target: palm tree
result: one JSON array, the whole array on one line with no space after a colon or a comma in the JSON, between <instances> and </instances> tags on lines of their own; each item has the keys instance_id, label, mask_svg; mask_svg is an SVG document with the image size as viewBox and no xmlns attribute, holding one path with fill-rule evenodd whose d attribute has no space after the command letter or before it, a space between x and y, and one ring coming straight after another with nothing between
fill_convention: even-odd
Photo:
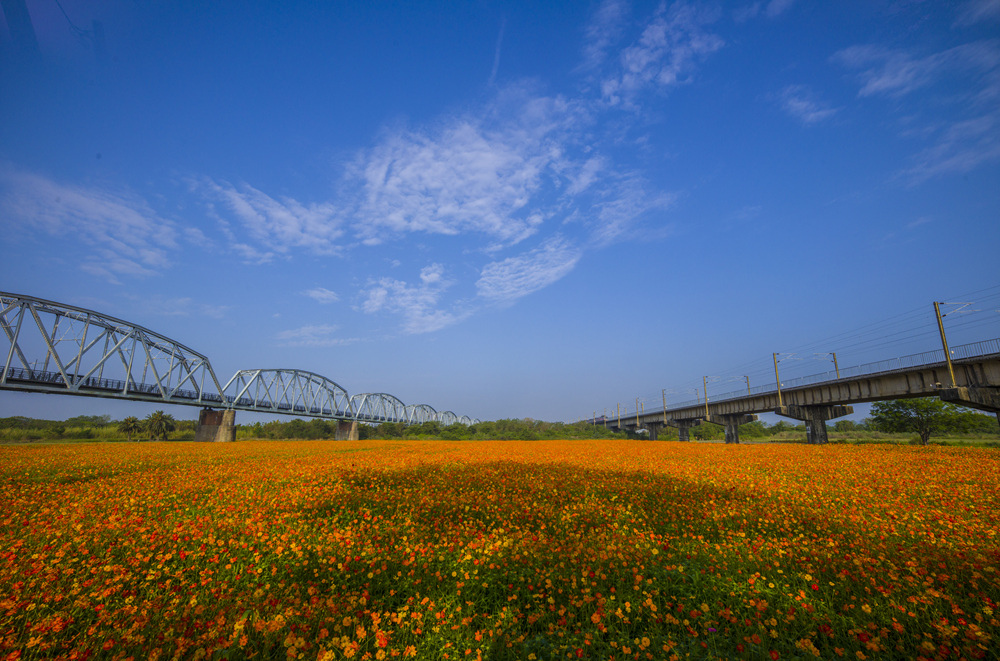
<instances>
[{"instance_id":1,"label":"palm tree","mask_svg":"<svg viewBox=\"0 0 1000 661\"><path fill-rule=\"evenodd\" d=\"M118 423L117 427L120 432L126 434L128 442L131 442L133 435L138 433L143 430L143 426L137 418L133 416L128 416Z\"/></svg>"},{"instance_id":2,"label":"palm tree","mask_svg":"<svg viewBox=\"0 0 1000 661\"><path fill-rule=\"evenodd\" d=\"M168 433L175 429L174 419L171 414L166 414L162 411L156 411L146 417L144 426L146 431L150 433L153 438L160 438L165 441L168 440Z\"/></svg>"}]
</instances>

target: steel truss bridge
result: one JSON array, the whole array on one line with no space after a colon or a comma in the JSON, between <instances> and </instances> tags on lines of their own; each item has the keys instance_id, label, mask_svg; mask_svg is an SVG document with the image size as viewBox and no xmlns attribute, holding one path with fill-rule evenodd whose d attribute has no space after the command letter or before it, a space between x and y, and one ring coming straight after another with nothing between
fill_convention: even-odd
<instances>
[{"instance_id":1,"label":"steel truss bridge","mask_svg":"<svg viewBox=\"0 0 1000 661\"><path fill-rule=\"evenodd\" d=\"M451 411L438 411L428 404L408 405L388 393L364 393L351 396L341 385L325 377L308 371L293 369L241 369L222 386L206 356L157 332L99 312L24 295L0 292L0 348L6 357L0 380L0 389L109 398L323 418L368 423L394 422L410 425L428 422L474 424L480 421Z\"/></svg>"}]
</instances>

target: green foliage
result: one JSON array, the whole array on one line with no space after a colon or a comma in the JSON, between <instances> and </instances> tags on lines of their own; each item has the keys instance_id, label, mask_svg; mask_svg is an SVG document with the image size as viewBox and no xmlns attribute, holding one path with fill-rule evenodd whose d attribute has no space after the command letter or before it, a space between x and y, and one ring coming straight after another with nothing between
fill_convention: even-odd
<instances>
[{"instance_id":1,"label":"green foliage","mask_svg":"<svg viewBox=\"0 0 1000 661\"><path fill-rule=\"evenodd\" d=\"M833 426L833 430L837 432L843 432L843 433L856 431L859 427L854 421L848 420L840 420L835 422Z\"/></svg>"},{"instance_id":2,"label":"green foliage","mask_svg":"<svg viewBox=\"0 0 1000 661\"><path fill-rule=\"evenodd\" d=\"M944 415L934 419L933 435L950 434L946 442L982 444L984 436L1000 436L1000 426L995 415L988 415L935 400L904 400L900 402L881 402L873 406L872 417L861 423L848 420L838 420L832 424L832 431L841 434L831 442L860 442L905 443L909 440L892 434L911 434L914 443L928 443L929 436L925 437L903 411L923 407L915 402L930 401L929 409L940 411ZM0 418L0 442L109 441L134 440L144 432L155 438L166 439L170 433L175 440L193 440L197 424L196 420L176 420L160 410L141 421L131 416L115 423L106 415L76 416L63 421L44 420L18 416ZM459 424L445 426L437 421L408 426L401 423L364 424L358 425L359 439L523 440L610 438L624 438L630 435L580 421L573 423L549 422L524 418L486 421L467 426ZM237 439L292 439L325 440L336 438L337 421L321 419L292 419L286 421L256 422L237 426ZM741 425L740 436L746 439L777 437L783 441L796 440L805 427L780 420L772 425L757 421ZM719 440L725 436L721 426L706 423L691 429L692 438L698 440ZM678 429L670 427L659 429L659 440L678 439ZM153 431L149 425L153 417L164 416ZM630 437L646 438L644 433Z\"/></svg>"},{"instance_id":3,"label":"green foliage","mask_svg":"<svg viewBox=\"0 0 1000 661\"><path fill-rule=\"evenodd\" d=\"M540 421L526 418L524 419L504 419L481 422L468 426L457 423L446 426L434 421L408 426L398 423L384 423L372 428L367 436L362 433L361 437L388 439L395 438L416 439L471 440L533 440L556 439L607 438L625 438L625 433L616 433L602 426L596 426L583 422L569 423Z\"/></svg>"},{"instance_id":4,"label":"green foliage","mask_svg":"<svg viewBox=\"0 0 1000 661\"><path fill-rule=\"evenodd\" d=\"M741 437L750 438L760 438L768 436L771 434L770 429L766 424L760 421L754 421L741 425L739 428L739 433Z\"/></svg>"},{"instance_id":5,"label":"green foliage","mask_svg":"<svg viewBox=\"0 0 1000 661\"><path fill-rule=\"evenodd\" d=\"M795 430L795 426L784 420L780 420L769 427L769 432L772 436L780 434L784 432L789 432Z\"/></svg>"},{"instance_id":6,"label":"green foliage","mask_svg":"<svg viewBox=\"0 0 1000 661\"><path fill-rule=\"evenodd\" d=\"M119 422L117 426L119 431L126 435L128 441L132 441L133 436L139 433L143 430L143 425L135 416L128 416Z\"/></svg>"},{"instance_id":7,"label":"green foliage","mask_svg":"<svg viewBox=\"0 0 1000 661\"><path fill-rule=\"evenodd\" d=\"M164 441L168 440L169 432L174 431L176 425L173 416L159 410L152 413L145 419L143 427L145 431L149 433L152 438L158 438Z\"/></svg>"},{"instance_id":8,"label":"green foliage","mask_svg":"<svg viewBox=\"0 0 1000 661\"><path fill-rule=\"evenodd\" d=\"M873 429L881 432L916 433L920 444L926 445L932 434L940 434L950 432L967 433L971 432L994 433L998 430L995 416L989 416L933 398L917 398L919 399L896 400L877 402L872 406L870 424Z\"/></svg>"},{"instance_id":9,"label":"green foliage","mask_svg":"<svg viewBox=\"0 0 1000 661\"><path fill-rule=\"evenodd\" d=\"M65 422L65 426L76 427L102 427L111 424L111 416L106 415L84 415L68 418Z\"/></svg>"},{"instance_id":10,"label":"green foliage","mask_svg":"<svg viewBox=\"0 0 1000 661\"><path fill-rule=\"evenodd\" d=\"M702 422L703 423L690 429L690 436L697 440L719 440L725 437L724 427L720 425Z\"/></svg>"}]
</instances>

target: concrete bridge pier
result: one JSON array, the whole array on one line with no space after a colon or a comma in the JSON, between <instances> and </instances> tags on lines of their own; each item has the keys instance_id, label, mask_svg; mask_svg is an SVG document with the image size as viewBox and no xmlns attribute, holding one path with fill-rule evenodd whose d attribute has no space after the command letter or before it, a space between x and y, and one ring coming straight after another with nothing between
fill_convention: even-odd
<instances>
[{"instance_id":1,"label":"concrete bridge pier","mask_svg":"<svg viewBox=\"0 0 1000 661\"><path fill-rule=\"evenodd\" d=\"M806 422L807 442L811 444L828 444L828 433L825 421L854 413L853 405L831 405L808 406L788 405L779 407L774 410L775 414Z\"/></svg>"},{"instance_id":2,"label":"concrete bridge pier","mask_svg":"<svg viewBox=\"0 0 1000 661\"><path fill-rule=\"evenodd\" d=\"M663 426L663 422L648 422L644 424L649 434L649 440L653 441L658 440L658 432Z\"/></svg>"},{"instance_id":3,"label":"concrete bridge pier","mask_svg":"<svg viewBox=\"0 0 1000 661\"><path fill-rule=\"evenodd\" d=\"M939 397L944 401L967 407L994 413L1000 423L1000 388L995 387L969 386L967 387L959 387L939 389Z\"/></svg>"},{"instance_id":4,"label":"concrete bridge pier","mask_svg":"<svg viewBox=\"0 0 1000 661\"><path fill-rule=\"evenodd\" d=\"M235 409L215 410L207 408L200 411L198 424L195 435L195 442L235 442Z\"/></svg>"},{"instance_id":5,"label":"concrete bridge pier","mask_svg":"<svg viewBox=\"0 0 1000 661\"><path fill-rule=\"evenodd\" d=\"M667 425L678 429L679 436L679 440L685 442L690 441L689 431L693 427L700 425L703 420L700 418L694 418L690 419L670 419L667 421Z\"/></svg>"},{"instance_id":6,"label":"concrete bridge pier","mask_svg":"<svg viewBox=\"0 0 1000 661\"><path fill-rule=\"evenodd\" d=\"M709 415L708 422L721 425L725 428L725 442L728 444L739 444L739 425L755 421L759 418L756 414L723 414L721 415Z\"/></svg>"},{"instance_id":7,"label":"concrete bridge pier","mask_svg":"<svg viewBox=\"0 0 1000 661\"><path fill-rule=\"evenodd\" d=\"M358 423L356 420L338 420L334 440L359 440Z\"/></svg>"}]
</instances>

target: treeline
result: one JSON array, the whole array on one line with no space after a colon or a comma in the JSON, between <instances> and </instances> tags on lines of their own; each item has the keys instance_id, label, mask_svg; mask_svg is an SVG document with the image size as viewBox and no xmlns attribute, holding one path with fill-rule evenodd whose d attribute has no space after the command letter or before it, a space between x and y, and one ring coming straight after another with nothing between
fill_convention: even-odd
<instances>
[{"instance_id":1,"label":"treeline","mask_svg":"<svg viewBox=\"0 0 1000 661\"><path fill-rule=\"evenodd\" d=\"M132 417L116 421L108 415L77 416L61 421L38 419L21 416L0 418L0 442L63 441L67 440L124 441L153 438L164 440L193 440L198 423L193 420L174 420L171 415L156 411L142 420Z\"/></svg>"},{"instance_id":2,"label":"treeline","mask_svg":"<svg viewBox=\"0 0 1000 661\"><path fill-rule=\"evenodd\" d=\"M359 439L415 439L468 440L529 440L607 438L625 438L626 434L581 422L572 423L548 422L526 418L522 419L504 419L467 425L458 423L447 425L434 421L413 425L405 425L401 423L384 423L377 425L359 424ZM329 439L335 436L337 422L318 419L308 420L294 419L286 422L277 421L240 425L237 431L237 439Z\"/></svg>"},{"instance_id":3,"label":"treeline","mask_svg":"<svg viewBox=\"0 0 1000 661\"><path fill-rule=\"evenodd\" d=\"M873 405L870 417L862 421L838 420L827 426L833 441L891 439L890 435L913 434L915 441L926 444L932 436L997 437L1000 433L997 417L942 402L935 398L881 401ZM140 420L131 416L115 422L107 415L77 416L61 421L44 420L19 416L0 418L0 442L41 442L71 440L126 441L156 439L181 441L194 439L197 423L193 420L175 420L168 414L157 411ZM401 423L359 424L359 439L517 440L572 439L646 437L646 432L614 432L609 428L580 421L574 423L548 422L526 418L480 422L470 425L429 422L408 426ZM296 439L315 440L336 438L337 420L315 419L297 419L237 425L237 439ZM805 424L780 420L772 425L758 420L742 425L739 431L741 438L749 440L802 441L805 434ZM722 440L725 432L720 425L704 423L689 429L692 440ZM678 439L678 431L670 426L658 430L660 440Z\"/></svg>"}]
</instances>

